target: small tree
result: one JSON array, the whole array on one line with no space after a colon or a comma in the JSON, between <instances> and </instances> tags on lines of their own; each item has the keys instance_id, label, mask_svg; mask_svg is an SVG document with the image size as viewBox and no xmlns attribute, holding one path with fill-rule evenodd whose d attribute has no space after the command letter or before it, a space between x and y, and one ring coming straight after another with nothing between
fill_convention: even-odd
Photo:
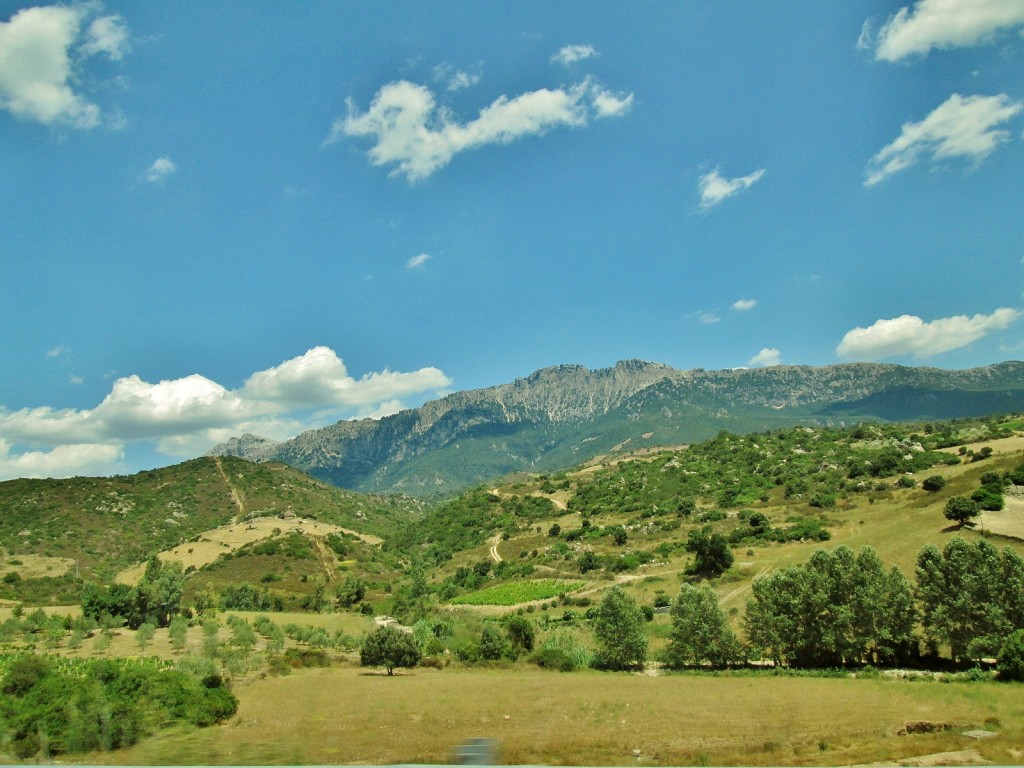
<instances>
[{"instance_id":1,"label":"small tree","mask_svg":"<svg viewBox=\"0 0 1024 768\"><path fill-rule=\"evenodd\" d=\"M420 662L421 652L412 635L394 626L388 625L379 627L369 634L364 641L360 653L361 666L385 667L389 676L393 675L394 667L414 667Z\"/></svg>"},{"instance_id":2,"label":"small tree","mask_svg":"<svg viewBox=\"0 0 1024 768\"><path fill-rule=\"evenodd\" d=\"M922 483L922 489L930 493L934 493L942 490L946 484L946 479L940 475L933 475L926 478Z\"/></svg>"},{"instance_id":3,"label":"small tree","mask_svg":"<svg viewBox=\"0 0 1024 768\"><path fill-rule=\"evenodd\" d=\"M598 645L598 651L595 664L603 668L617 670L639 668L646 662L648 642L644 627L645 622L642 614L636 603L618 587L614 587L608 591L600 604L595 608L593 621L595 637Z\"/></svg>"},{"instance_id":4,"label":"small tree","mask_svg":"<svg viewBox=\"0 0 1024 768\"><path fill-rule=\"evenodd\" d=\"M722 666L733 662L739 655L739 644L720 607L715 594L706 583L699 588L689 584L684 584L671 609L672 626L665 654L666 663L673 669L708 662L715 666Z\"/></svg>"},{"instance_id":5,"label":"small tree","mask_svg":"<svg viewBox=\"0 0 1024 768\"><path fill-rule=\"evenodd\" d=\"M707 528L691 530L687 537L686 549L695 554L694 572L711 578L719 576L727 570L734 563L734 558L729 548L727 539L719 533L712 533Z\"/></svg>"},{"instance_id":6,"label":"small tree","mask_svg":"<svg viewBox=\"0 0 1024 768\"><path fill-rule=\"evenodd\" d=\"M509 644L504 635L493 623L485 623L482 630L479 644L480 654L483 659L490 661L496 661L508 655L510 650Z\"/></svg>"},{"instance_id":7,"label":"small tree","mask_svg":"<svg viewBox=\"0 0 1024 768\"><path fill-rule=\"evenodd\" d=\"M1018 629L1005 639L999 652L997 669L999 680L1024 681L1024 629Z\"/></svg>"},{"instance_id":8,"label":"small tree","mask_svg":"<svg viewBox=\"0 0 1024 768\"><path fill-rule=\"evenodd\" d=\"M979 511L979 506L977 502L972 499L965 496L952 496L946 503L944 510L944 516L948 519L957 522L961 528L965 526L970 519L978 515Z\"/></svg>"}]
</instances>

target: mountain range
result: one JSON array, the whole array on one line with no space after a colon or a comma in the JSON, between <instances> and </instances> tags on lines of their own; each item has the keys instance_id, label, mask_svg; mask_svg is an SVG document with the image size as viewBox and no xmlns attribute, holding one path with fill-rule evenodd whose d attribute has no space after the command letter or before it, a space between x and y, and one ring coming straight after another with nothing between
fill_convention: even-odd
<instances>
[{"instance_id":1,"label":"mountain range","mask_svg":"<svg viewBox=\"0 0 1024 768\"><path fill-rule=\"evenodd\" d=\"M547 472L575 465L609 453L658 446L681 445L708 439L723 430L739 433L758 432L803 424L825 426L870 421L938 420L1024 410L1024 362L1014 361L965 370L866 363L709 371L702 369L680 370L661 364L629 359L610 368L591 370L577 364L548 367L507 384L456 393L380 419L346 420L279 442L247 434L214 447L208 454L286 463L335 486L367 492L398 492L418 496L442 495L518 471Z\"/></svg>"}]
</instances>

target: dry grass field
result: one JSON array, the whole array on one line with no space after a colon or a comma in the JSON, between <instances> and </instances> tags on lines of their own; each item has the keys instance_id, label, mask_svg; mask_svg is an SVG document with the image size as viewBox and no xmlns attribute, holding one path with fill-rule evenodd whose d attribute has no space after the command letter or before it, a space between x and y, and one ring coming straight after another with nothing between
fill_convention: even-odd
<instances>
[{"instance_id":1,"label":"dry grass field","mask_svg":"<svg viewBox=\"0 0 1024 768\"><path fill-rule=\"evenodd\" d=\"M235 687L241 703L237 716L226 725L199 731L163 733L130 750L98 756L98 761L125 764L385 764L453 762L453 748L470 738L486 737L496 739L500 764L601 765L845 765L899 760L928 754L976 749L982 758L1000 764L1021 764L1024 759L1024 693L1020 685L985 683L902 682L886 679L832 679L739 675L732 676L676 675L650 676L589 672L566 674L536 670L416 670L391 677L349 666L246 681ZM897 735L910 720L954 725L946 732ZM993 739L975 740L960 733L973 727L999 732Z\"/></svg>"},{"instance_id":2,"label":"dry grass field","mask_svg":"<svg viewBox=\"0 0 1024 768\"><path fill-rule=\"evenodd\" d=\"M383 542L379 537L363 534L334 525L303 518L282 519L277 517L261 517L216 528L203 533L198 541L185 543L157 554L163 561L179 561L186 567L192 566L199 568L214 562L222 554L229 553L245 545L269 538L278 532L298 530L310 536L322 537L334 533L348 533L356 536L368 544L376 545ZM145 562L118 574L117 581L128 584L136 584L142 577L145 571Z\"/></svg>"}]
</instances>

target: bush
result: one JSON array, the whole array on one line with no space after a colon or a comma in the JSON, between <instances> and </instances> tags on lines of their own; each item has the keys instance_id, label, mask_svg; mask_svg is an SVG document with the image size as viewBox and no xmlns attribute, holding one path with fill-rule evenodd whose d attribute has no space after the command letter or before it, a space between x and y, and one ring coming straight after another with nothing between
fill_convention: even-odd
<instances>
[{"instance_id":1,"label":"bush","mask_svg":"<svg viewBox=\"0 0 1024 768\"><path fill-rule=\"evenodd\" d=\"M1024 629L1019 629L1009 635L1005 640L999 652L997 667L999 680L1024 681Z\"/></svg>"},{"instance_id":2,"label":"bush","mask_svg":"<svg viewBox=\"0 0 1024 768\"><path fill-rule=\"evenodd\" d=\"M930 493L934 493L942 490L946 484L946 479L940 475L933 475L925 479L922 483L922 489Z\"/></svg>"}]
</instances>

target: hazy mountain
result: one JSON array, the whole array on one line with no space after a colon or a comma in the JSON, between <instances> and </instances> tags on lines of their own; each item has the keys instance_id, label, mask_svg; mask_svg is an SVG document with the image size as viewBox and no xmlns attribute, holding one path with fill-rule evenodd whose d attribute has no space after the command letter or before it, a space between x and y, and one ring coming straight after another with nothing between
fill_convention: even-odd
<instances>
[{"instance_id":1,"label":"hazy mountain","mask_svg":"<svg viewBox=\"0 0 1024 768\"><path fill-rule=\"evenodd\" d=\"M248 434L215 447L209 454L285 462L329 483L364 491L397 491L421 495L451 491L516 471L547 471L569 466L619 448L682 444L710 438L723 429L742 433L802 424L842 424L865 420L931 420L1024 410L1024 362L1010 362L962 371L861 363L821 367L787 366L745 370L677 370L665 365L633 360L595 371L574 364L546 368L506 385L456 393L385 418L344 421L277 443Z\"/></svg>"}]
</instances>

